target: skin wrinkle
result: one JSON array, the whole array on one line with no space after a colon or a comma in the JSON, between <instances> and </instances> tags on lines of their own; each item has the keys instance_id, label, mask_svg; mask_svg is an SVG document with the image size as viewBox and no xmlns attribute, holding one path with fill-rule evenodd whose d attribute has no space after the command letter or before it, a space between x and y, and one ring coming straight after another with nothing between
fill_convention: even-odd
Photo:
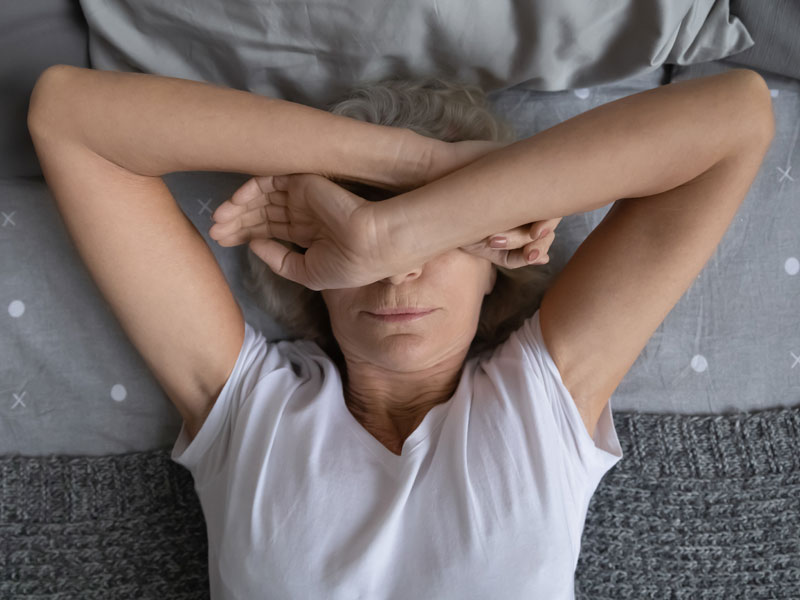
<instances>
[{"instance_id":1,"label":"skin wrinkle","mask_svg":"<svg viewBox=\"0 0 800 600\"><path fill-rule=\"evenodd\" d=\"M369 404L379 404L382 391L379 386L371 386L368 381L358 390L347 388L346 393L348 407L351 412L363 426L380 440L389 445L393 451L399 452L403 441L416 429L430 409L451 397L460 377L463 366L441 389L417 390L418 396L407 405L393 405L390 421L375 415ZM403 440L393 443L389 440ZM383 403L388 405L391 401Z\"/></svg>"}]
</instances>

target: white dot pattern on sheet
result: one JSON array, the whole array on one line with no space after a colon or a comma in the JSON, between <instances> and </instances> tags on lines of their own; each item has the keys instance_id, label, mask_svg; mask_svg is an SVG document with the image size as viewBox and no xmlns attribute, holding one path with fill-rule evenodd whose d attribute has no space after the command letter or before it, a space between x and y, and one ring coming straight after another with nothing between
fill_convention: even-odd
<instances>
[{"instance_id":1,"label":"white dot pattern on sheet","mask_svg":"<svg viewBox=\"0 0 800 600\"><path fill-rule=\"evenodd\" d=\"M8 307L8 312L11 317L17 318L23 315L25 311L25 304L20 300L13 300Z\"/></svg>"},{"instance_id":2,"label":"white dot pattern on sheet","mask_svg":"<svg viewBox=\"0 0 800 600\"><path fill-rule=\"evenodd\" d=\"M706 359L703 355L697 354L691 360L691 367L695 372L702 373L708 369L708 363Z\"/></svg>"},{"instance_id":3,"label":"white dot pattern on sheet","mask_svg":"<svg viewBox=\"0 0 800 600\"><path fill-rule=\"evenodd\" d=\"M124 401L127 396L127 391L125 387L121 384L115 384L111 389L111 397L114 401L119 402Z\"/></svg>"},{"instance_id":4,"label":"white dot pattern on sheet","mask_svg":"<svg viewBox=\"0 0 800 600\"><path fill-rule=\"evenodd\" d=\"M784 265L786 272L790 275L797 275L800 270L800 260L795 257L791 257L786 260Z\"/></svg>"},{"instance_id":5,"label":"white dot pattern on sheet","mask_svg":"<svg viewBox=\"0 0 800 600\"><path fill-rule=\"evenodd\" d=\"M581 99L585 99L589 97L591 91L587 88L578 88L574 90L574 92L575 96Z\"/></svg>"}]
</instances>

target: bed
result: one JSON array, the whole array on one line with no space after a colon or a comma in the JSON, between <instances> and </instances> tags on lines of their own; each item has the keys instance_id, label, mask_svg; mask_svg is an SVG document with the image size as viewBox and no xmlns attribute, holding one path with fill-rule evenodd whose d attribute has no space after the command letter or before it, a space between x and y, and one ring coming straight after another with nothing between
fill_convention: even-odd
<instances>
[{"instance_id":1,"label":"bed","mask_svg":"<svg viewBox=\"0 0 800 600\"><path fill-rule=\"evenodd\" d=\"M440 74L484 85L494 109L511 122L521 139L601 104L660 85L742 67L759 71L771 89L777 135L743 205L705 269L659 327L610 400L624 458L602 481L590 504L576 576L577 598L800 598L800 124L800 7L790 2L616 0L591 9L574 2L463 3L419 0L389 3L339 1L276 4L256 1L177 3L37 0L0 7L0 292L3 308L0 324L0 598L208 598L205 522L188 472L168 458L181 426L180 416L128 340L79 259L43 179L25 124L28 98L37 76L52 63L144 72L209 81L322 108L359 79ZM208 242L248 320L273 341L286 333L247 293L242 284L245 247L222 248L208 237L212 211L248 178L248 174L185 172L164 176L180 207ZM566 216L557 230L548 268L555 275L606 213L609 208Z\"/></svg>"}]
</instances>

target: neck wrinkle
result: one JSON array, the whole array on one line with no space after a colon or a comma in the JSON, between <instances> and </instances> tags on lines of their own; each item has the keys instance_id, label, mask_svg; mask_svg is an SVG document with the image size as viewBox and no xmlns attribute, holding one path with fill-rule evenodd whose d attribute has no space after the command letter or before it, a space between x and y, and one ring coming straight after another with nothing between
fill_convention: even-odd
<instances>
[{"instance_id":1,"label":"neck wrinkle","mask_svg":"<svg viewBox=\"0 0 800 600\"><path fill-rule=\"evenodd\" d=\"M358 369L348 369L348 376L344 388L345 404L351 413L370 433L384 444L402 446L402 442L415 431L432 408L451 399L460 381L464 366L463 360L458 367L433 373L404 374L391 378L385 378L367 375L361 379L358 375Z\"/></svg>"}]
</instances>

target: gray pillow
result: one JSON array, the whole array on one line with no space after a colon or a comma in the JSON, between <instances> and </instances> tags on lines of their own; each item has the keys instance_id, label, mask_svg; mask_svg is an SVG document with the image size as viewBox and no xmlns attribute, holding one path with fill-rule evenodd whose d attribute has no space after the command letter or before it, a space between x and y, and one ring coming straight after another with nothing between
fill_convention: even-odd
<instances>
[{"instance_id":1,"label":"gray pillow","mask_svg":"<svg viewBox=\"0 0 800 600\"><path fill-rule=\"evenodd\" d=\"M27 113L31 91L38 77L44 69L53 64L60 63L89 67L88 42L88 31L78 0L27 0L20 2L10 1L0 2L0 177L25 176L41 176L41 171L27 127Z\"/></svg>"},{"instance_id":2,"label":"gray pillow","mask_svg":"<svg viewBox=\"0 0 800 600\"><path fill-rule=\"evenodd\" d=\"M728 0L608 0L599 3L580 0L497 0L487 1L441 0L313 0L298 2L196 0L191 2L81 0L90 30L90 60L95 69L137 71L212 82L322 108L364 80L437 75L477 84L490 91L525 83L525 88L546 91L591 87L643 74L668 63L684 65L720 59L754 45L742 22L729 14Z\"/></svg>"},{"instance_id":3,"label":"gray pillow","mask_svg":"<svg viewBox=\"0 0 800 600\"><path fill-rule=\"evenodd\" d=\"M740 18L756 42L754 46L729 58L730 62L794 78L800 79L800 3L795 0L731 0L731 12Z\"/></svg>"}]
</instances>

